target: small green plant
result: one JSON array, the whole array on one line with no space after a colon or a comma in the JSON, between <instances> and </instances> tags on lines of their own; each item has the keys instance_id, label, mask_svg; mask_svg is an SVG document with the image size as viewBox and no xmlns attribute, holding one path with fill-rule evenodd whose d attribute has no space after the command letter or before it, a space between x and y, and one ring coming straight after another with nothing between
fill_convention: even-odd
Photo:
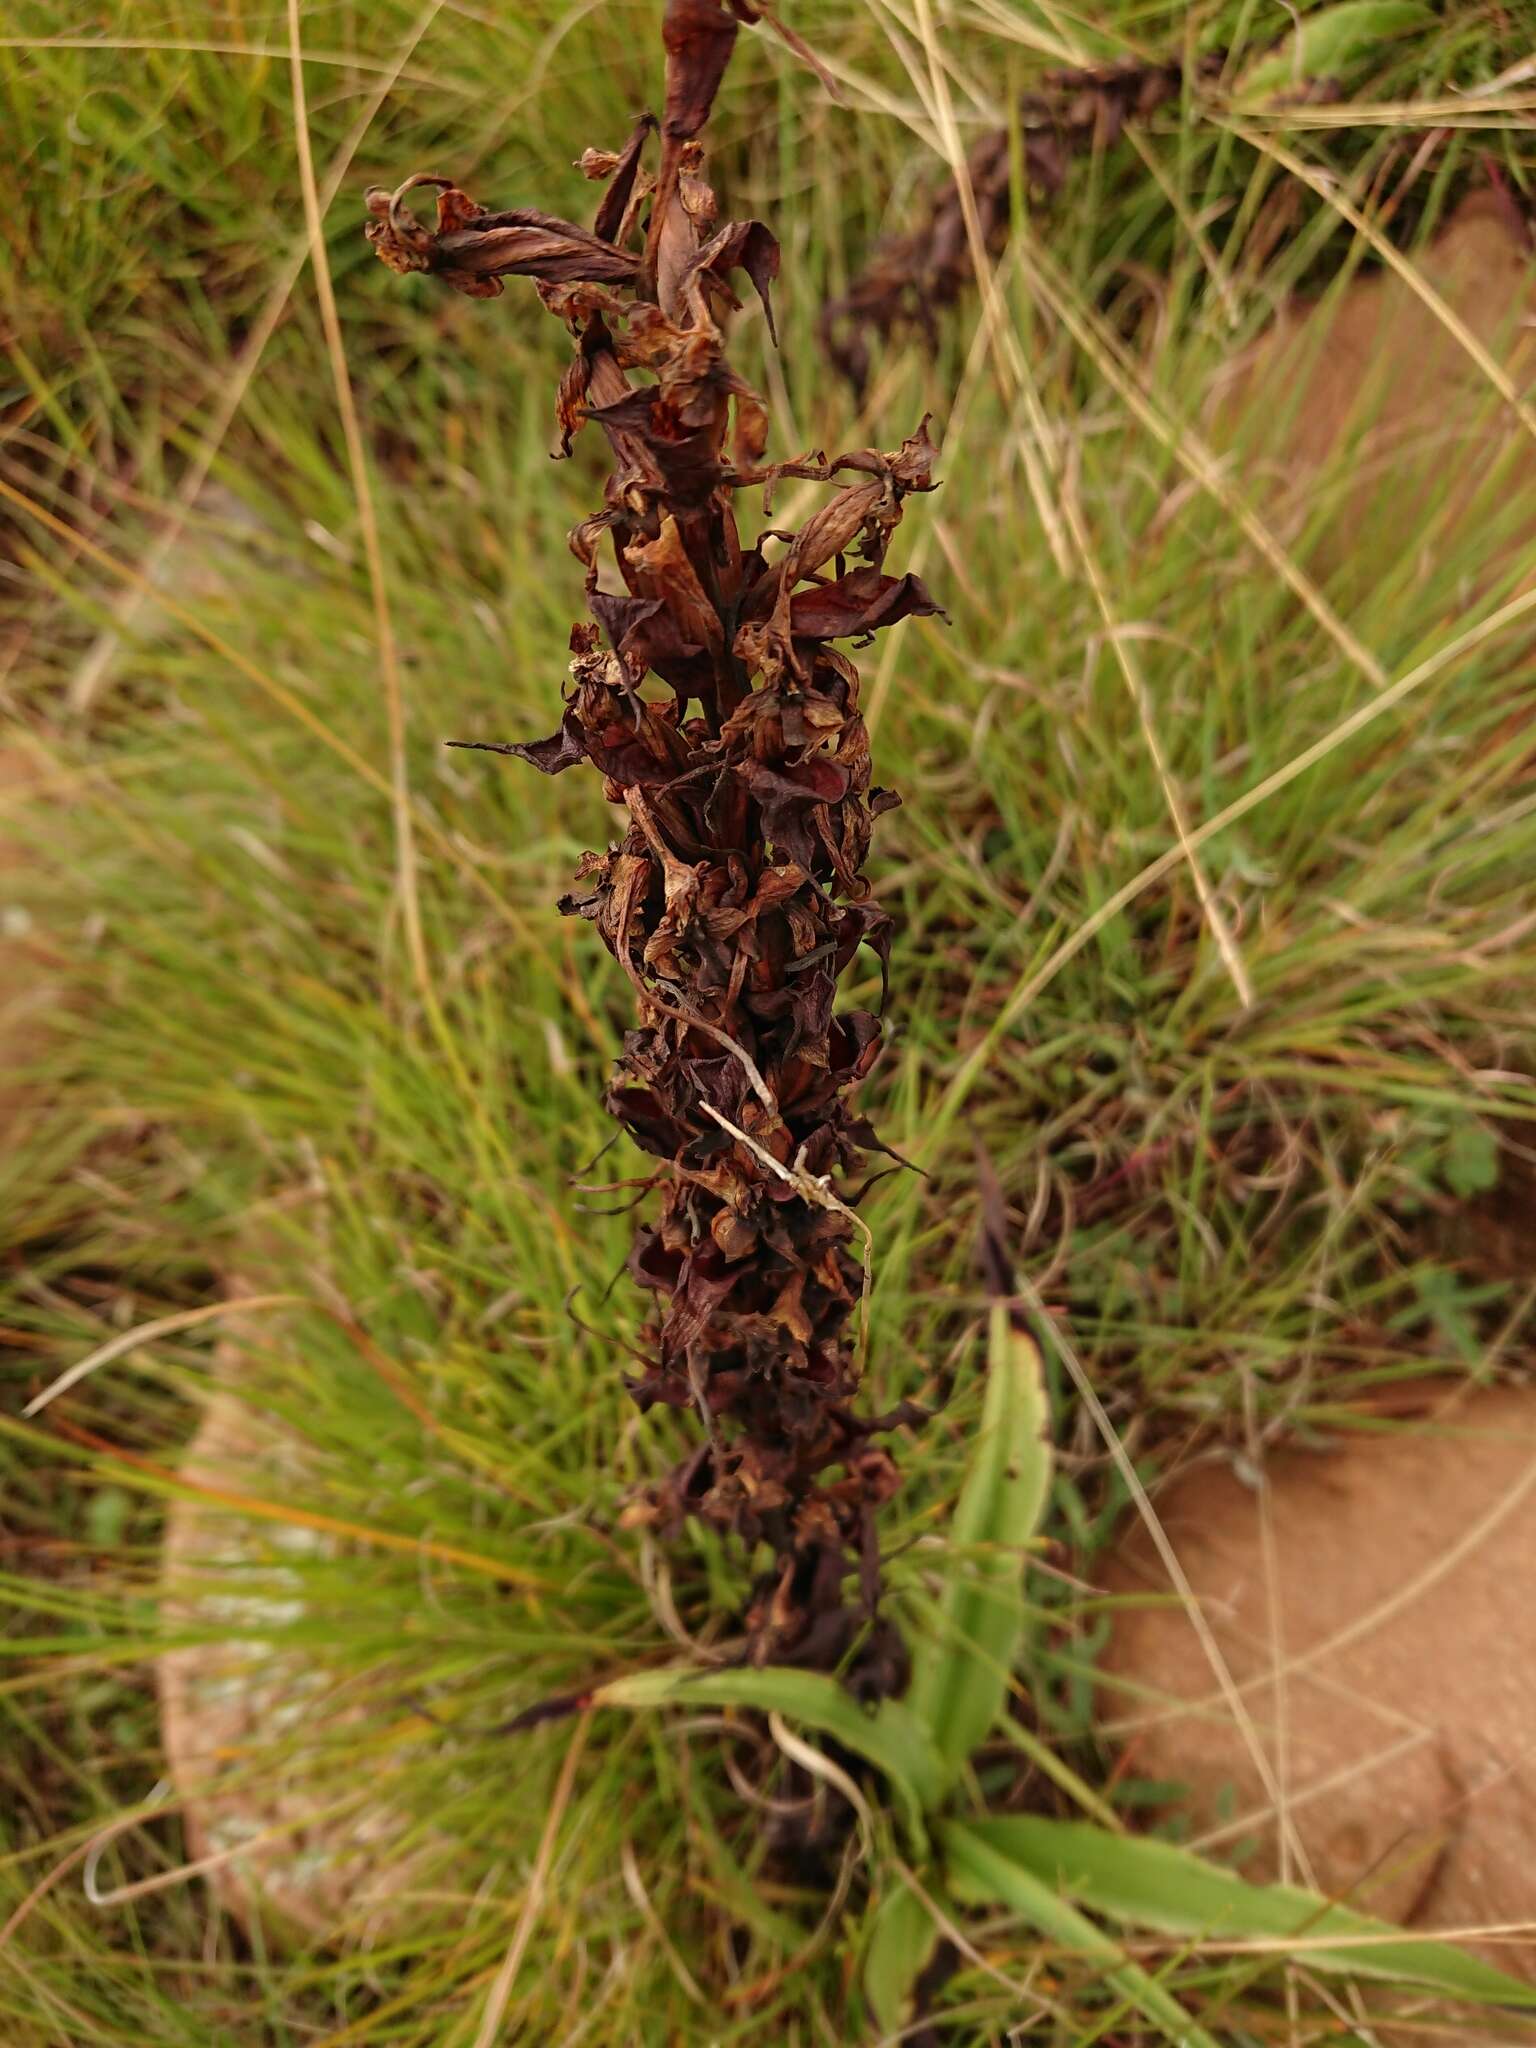
<instances>
[{"instance_id":1,"label":"small green plant","mask_svg":"<svg viewBox=\"0 0 1536 2048\"><path fill-rule=\"evenodd\" d=\"M1009 1697L1027 1646L1018 1583L1048 1499L1051 1455L1040 1351L1013 1306L998 1300L989 1313L984 1410L951 1521L940 1626L915 1646L910 1692L866 1711L829 1676L805 1671L650 1671L597 1689L589 1704L639 1709L668 1705L731 1706L787 1717L865 1758L893 1791L894 1816L868 1809L870 1903L862 1948L865 2003L884 2034L908 2026L942 1942L970 1908L1011 1911L1060 1949L1090 1959L1126 2004L1170 2040L1204 2048L1218 2044L1150 1970L1129 1955L1103 1924L1197 1944L1214 1941L1280 1945L1320 1971L1424 1986L1451 1999L1536 2009L1532 1988L1441 1940L1414 1936L1294 1884L1256 1884L1172 1842L1133 1836L1104 1820L988 1815L965 1786L965 1767L976 1747L1007 1724ZM1104 1808L1081 1787L1085 1807Z\"/></svg>"}]
</instances>

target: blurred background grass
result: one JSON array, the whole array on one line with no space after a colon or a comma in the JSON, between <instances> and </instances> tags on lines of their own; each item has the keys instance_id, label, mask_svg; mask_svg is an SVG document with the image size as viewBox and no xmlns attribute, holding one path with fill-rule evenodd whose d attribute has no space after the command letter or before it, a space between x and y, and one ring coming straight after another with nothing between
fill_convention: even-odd
<instances>
[{"instance_id":1,"label":"blurred background grass","mask_svg":"<svg viewBox=\"0 0 1536 2048\"><path fill-rule=\"evenodd\" d=\"M348 370L364 430L399 664L425 975L414 965L400 878L379 625L307 247L286 12L237 0L61 9L21 0L0 39L8 198L3 224L4 707L36 788L6 802L5 835L29 841L25 914L70 992L31 1057L32 1105L0 1164L0 1549L7 1613L0 1687L0 1915L12 1913L0 2012L16 2043L469 2043L524 1906L534 1903L507 2021L531 2042L812 2042L858 2037L844 1925L820 1926L822 1872L769 1872L708 1728L595 1727L534 1871L570 1729L497 1734L517 1709L723 1623L743 1568L700 1538L662 1569L617 1522L627 1489L676 1455L672 1423L632 1413L620 1377L640 1317L618 1271L630 1221L578 1182L609 1135L596 1100L630 1003L589 928L555 914L578 852L613 831L591 777L548 782L441 743L549 730L580 586L563 537L598 491L600 450L549 463L563 337L525 290L483 307L388 277L361 240L361 188L424 168L451 172L487 202L590 210L572 160L657 97L657 6L306 5L302 75ZM1022 1267L1145 1467L1379 1421L1393 1387L1425 1375L1528 1373L1532 1303L1521 1256L1490 1257L1489 1206L1523 1182L1533 1104L1531 675L1522 621L1445 655L1529 580L1530 437L1490 385L1400 468L1297 451L1298 380L1212 423L1211 388L1298 287L1339 298L1382 257L1315 182L1331 177L1413 261L1467 190L1526 187L1533 9L1447 6L1351 56L1345 102L1244 101L1243 71L1287 31L1289 10L1120 4L1086 22L1053 7L806 0L786 10L840 83L841 103L766 35L745 36L716 120L724 206L770 219L785 244L781 355L744 315L736 358L773 401L776 451L894 443L932 408L945 488L911 509L901 540L953 617L907 625L865 668L878 775L906 797L880 833L878 890L900 919L888 1052L868 1091L882 1135L925 1171L884 1180L866 1204L878 1250L871 1399L956 1391L943 1419L901 1450L909 1481L888 1526L895 1593L917 1601L975 1409L974 1147L986 1147L1008 1193ZM158 1539L174 1466L219 1358L301 1445L243 1570L302 1597L220 1626L266 1644L274 1673L319 1671L346 1707L255 1731L239 1763L252 1786L399 1810L405 1923L359 1906L340 1949L250 1940L192 1879L97 1908L81 1895L81 1853L162 1776L149 1648L220 1632L158 1607ZM945 320L938 350L886 350L861 411L819 354L817 313L965 144L1061 62L1225 52L1220 81L1073 168L1065 193L1020 215L991 287ZM1130 1812L1142 1792L1093 1741L1090 1673L1104 1618L1082 1588L1123 1503L1106 1454L1053 1358L1063 1459L1025 1696L1030 1723ZM1039 2016L975 1964L954 1978L943 2039L1090 2042L1112 2024L1100 1986L1000 1923L987 1959L1037 1986ZM241 1320L234 1356L213 1319L132 1349L24 1423L21 1405L112 1336L218 1299L233 1280L300 1300ZM1193 1954L1170 1977L1236 2040L1264 2037L1273 1977ZM100 1892L174 1873L185 1851L172 1813L113 1839L93 1873ZM1204 906L1169 817L1170 788L1203 838ZM344 1525L300 1557L280 1539L306 1513ZM1000 1796L1029 1803L1045 1782L1012 1766ZM1391 407L1392 358L1358 413Z\"/></svg>"}]
</instances>

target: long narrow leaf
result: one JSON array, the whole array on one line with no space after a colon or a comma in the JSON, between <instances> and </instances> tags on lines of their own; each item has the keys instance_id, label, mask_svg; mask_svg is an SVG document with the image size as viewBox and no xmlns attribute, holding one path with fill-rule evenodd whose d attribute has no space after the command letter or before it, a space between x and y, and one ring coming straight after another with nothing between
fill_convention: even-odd
<instances>
[{"instance_id":1,"label":"long narrow leaf","mask_svg":"<svg viewBox=\"0 0 1536 2048\"><path fill-rule=\"evenodd\" d=\"M950 1823L940 1831L949 1885L957 1897L972 1904L1002 1904L1023 1916L1041 1933L1065 1949L1092 1961L1128 2004L1161 2029L1167 2040L1181 2048L1217 2048L1217 2042L1187 2012L1159 1980L1124 1953L1113 1940L1057 1892L1051 1882L997 1848L970 1824Z\"/></svg>"},{"instance_id":2,"label":"long narrow leaf","mask_svg":"<svg viewBox=\"0 0 1536 2048\"><path fill-rule=\"evenodd\" d=\"M1313 1968L1417 1982L1462 1999L1536 2008L1536 1991L1443 1940L1405 1934L1388 1923L1329 1901L1298 1886L1252 1883L1183 1847L1144 1838L1113 1835L1091 1824L1009 1816L966 1824L971 1840L1034 1874L1041 1882L1113 1920L1182 1937L1286 1943Z\"/></svg>"},{"instance_id":3,"label":"long narrow leaf","mask_svg":"<svg viewBox=\"0 0 1536 2048\"><path fill-rule=\"evenodd\" d=\"M884 2034L898 2034L912 2017L913 1995L920 1977L931 1961L940 1937L939 1927L922 1899L897 1875L874 1913L863 1961L863 1985L871 2013Z\"/></svg>"},{"instance_id":4,"label":"long narrow leaf","mask_svg":"<svg viewBox=\"0 0 1536 2048\"><path fill-rule=\"evenodd\" d=\"M1038 1526L1048 1494L1051 1464L1042 1363L1032 1339L1014 1324L1006 1303L994 1304L989 1329L987 1382L980 1430L961 1489L951 1530L951 1575L940 1604L940 1627L916 1648L908 1705L930 1732L941 1759L946 1787L954 1781L971 1752L984 1740L1003 1706L1024 1626L1021 1596L1024 1552Z\"/></svg>"},{"instance_id":5,"label":"long narrow leaf","mask_svg":"<svg viewBox=\"0 0 1536 2048\"><path fill-rule=\"evenodd\" d=\"M828 1735L877 1766L904 1799L914 1822L937 1802L941 1781L939 1760L920 1723L903 1703L886 1699L874 1713L868 1712L834 1679L823 1674L780 1667L710 1670L672 1667L631 1674L598 1688L591 1696L592 1706L644 1709L671 1705L737 1707L782 1715Z\"/></svg>"}]
</instances>

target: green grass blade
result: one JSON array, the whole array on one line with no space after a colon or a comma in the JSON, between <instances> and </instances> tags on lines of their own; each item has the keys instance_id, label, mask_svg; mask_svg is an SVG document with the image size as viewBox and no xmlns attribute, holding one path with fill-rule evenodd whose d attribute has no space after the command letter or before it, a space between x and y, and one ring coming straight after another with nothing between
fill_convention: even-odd
<instances>
[{"instance_id":1,"label":"green grass blade","mask_svg":"<svg viewBox=\"0 0 1536 2048\"><path fill-rule=\"evenodd\" d=\"M1180 1846L1144 1838L1114 1836L1091 1824L1012 1816L969 1824L969 1834L992 1853L1031 1870L1041 1882L1118 1922L1186 1937L1290 1943L1312 1968L1418 1982L1460 1999L1536 2008L1536 1991L1443 1940L1400 1933L1387 1923L1290 1885L1251 1883Z\"/></svg>"},{"instance_id":2,"label":"green grass blade","mask_svg":"<svg viewBox=\"0 0 1536 2048\"><path fill-rule=\"evenodd\" d=\"M920 1723L902 1702L887 1700L869 1714L836 1680L823 1674L782 1668L712 1670L674 1667L631 1674L598 1688L591 1696L591 1705L639 1709L671 1705L739 1707L766 1713L775 1712L827 1735L877 1766L907 1803L914 1819L937 1803L941 1782L940 1762Z\"/></svg>"},{"instance_id":3,"label":"green grass blade","mask_svg":"<svg viewBox=\"0 0 1536 2048\"><path fill-rule=\"evenodd\" d=\"M1417 0L1341 0L1341 4L1323 9L1300 24L1279 47L1255 63L1240 79L1239 100L1249 102L1280 93L1294 92L1306 81L1337 78L1381 55L1384 41L1425 25L1430 18L1429 9Z\"/></svg>"},{"instance_id":4,"label":"green grass blade","mask_svg":"<svg viewBox=\"0 0 1536 2048\"><path fill-rule=\"evenodd\" d=\"M934 1737L947 1785L953 1782L970 1754L986 1736L1003 1707L1024 1624L1019 1595L1024 1550L1035 1533L1046 1502L1051 1466L1042 1364L1034 1341L1013 1323L1005 1304L992 1307L988 1346L988 1375L980 1432L957 1502L952 1531L950 1578L940 1605L940 1628L916 1647L909 1706Z\"/></svg>"},{"instance_id":5,"label":"green grass blade","mask_svg":"<svg viewBox=\"0 0 1536 2048\"><path fill-rule=\"evenodd\" d=\"M958 1898L973 1904L1001 1904L1024 1916L1039 1932L1066 1949L1099 1965L1104 1977L1128 2003L1180 2048L1218 2048L1213 2036L1193 2020L1163 1984L1124 1953L1114 1941L1056 1891L1052 1883L1028 1865L1011 1857L971 1824L950 1823L940 1831L949 1883Z\"/></svg>"}]
</instances>

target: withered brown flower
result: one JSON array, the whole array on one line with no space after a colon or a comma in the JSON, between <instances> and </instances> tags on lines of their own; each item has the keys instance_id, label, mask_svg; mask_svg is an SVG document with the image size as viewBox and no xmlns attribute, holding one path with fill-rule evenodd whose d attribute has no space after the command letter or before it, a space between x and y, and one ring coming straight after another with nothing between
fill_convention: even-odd
<instances>
[{"instance_id":1,"label":"withered brown flower","mask_svg":"<svg viewBox=\"0 0 1536 2048\"><path fill-rule=\"evenodd\" d=\"M763 12L744 0L667 0L664 115L642 117L621 150L588 149L579 168L607 186L590 231L534 210L485 211L445 179L413 178L394 195L370 193L368 237L392 269L428 272L471 296L490 296L507 274L529 275L575 345L556 400L561 450L593 422L613 457L602 506L572 532L591 617L574 628L564 716L549 739L501 747L551 775L590 762L630 819L622 841L585 856L563 910L590 920L634 987L638 1014L606 1097L611 1112L652 1160L661 1213L637 1229L629 1270L657 1303L634 1399L698 1414L704 1438L667 1480L631 1504L628 1519L667 1531L688 1516L773 1552L743 1619L751 1657L841 1669L870 1694L897 1689L904 1675L899 1639L879 1618L876 1512L898 1483L882 1434L918 1411L861 1417L853 1324L864 1281L851 1176L879 1139L849 1100L881 1047L879 1015L835 1006L839 980L866 946L886 971L892 931L863 874L874 818L899 800L873 783L856 666L837 646L938 608L917 576L887 574L883 562L907 495L933 488L927 421L898 448L766 463L767 409L726 358L723 325L744 274L771 319L779 246L761 221L720 222L699 141L741 21ZM797 531L740 532L737 494L786 479L844 480ZM403 202L413 185L439 187L437 226L424 228ZM608 554L621 589L599 576Z\"/></svg>"},{"instance_id":2,"label":"withered brown flower","mask_svg":"<svg viewBox=\"0 0 1536 2048\"><path fill-rule=\"evenodd\" d=\"M936 314L956 302L974 280L974 264L958 182L951 176L931 192L915 229L880 242L846 294L826 303L821 314L822 340L832 361L859 393L870 376L870 335L887 342L902 332L915 332L931 347L937 338ZM1019 103L1020 169L1029 194L1047 198L1060 191L1073 155L1114 144L1129 121L1144 119L1180 95L1186 73L1181 61L1155 65L1132 59L1097 67L1047 72L1038 91L1024 94ZM983 244L994 256L1006 240L1014 204L1014 144L1009 128L983 133L967 153L966 172ZM1221 67L1221 57L1200 58L1195 75L1200 78Z\"/></svg>"}]
</instances>

